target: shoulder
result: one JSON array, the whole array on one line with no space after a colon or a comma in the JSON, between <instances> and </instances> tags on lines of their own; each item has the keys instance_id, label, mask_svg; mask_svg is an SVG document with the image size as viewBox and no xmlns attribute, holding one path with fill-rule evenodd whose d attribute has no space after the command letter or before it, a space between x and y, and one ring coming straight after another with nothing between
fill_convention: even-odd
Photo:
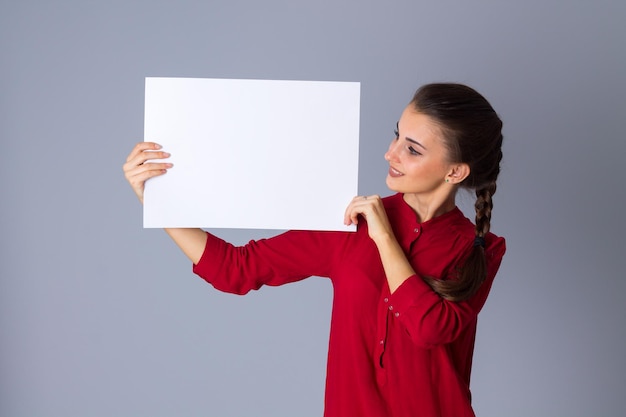
<instances>
[{"instance_id":1,"label":"shoulder","mask_svg":"<svg viewBox=\"0 0 626 417\"><path fill-rule=\"evenodd\" d=\"M485 252L488 258L496 256L501 258L504 254L506 250L506 242L505 238L498 235L490 231L485 237ZM469 231L468 233L473 245L473 241L475 237L475 224L465 217L466 222L470 225L467 227Z\"/></svg>"},{"instance_id":2,"label":"shoulder","mask_svg":"<svg viewBox=\"0 0 626 417\"><path fill-rule=\"evenodd\" d=\"M381 198L382 201L385 208L389 210L390 209L397 209L401 206L405 204L401 193L398 193L384 197Z\"/></svg>"},{"instance_id":3,"label":"shoulder","mask_svg":"<svg viewBox=\"0 0 626 417\"><path fill-rule=\"evenodd\" d=\"M416 221L416 217L415 214L408 204L405 202L401 193L396 193L382 198L382 202L386 212L392 223L395 221L402 223L407 222L412 223Z\"/></svg>"},{"instance_id":4,"label":"shoulder","mask_svg":"<svg viewBox=\"0 0 626 417\"><path fill-rule=\"evenodd\" d=\"M446 219L438 224L441 234L452 237L453 247L463 253L469 253L474 244L475 236L476 238L475 224L465 216L459 208L455 208L452 212L448 213ZM495 261L499 262L503 256L506 250L506 239L491 232L490 232L485 237L485 252L488 262Z\"/></svg>"},{"instance_id":5,"label":"shoulder","mask_svg":"<svg viewBox=\"0 0 626 417\"><path fill-rule=\"evenodd\" d=\"M490 232L485 239L486 242L485 253L488 261L496 261L500 262L506 251L506 241L504 237L498 236Z\"/></svg>"}]
</instances>

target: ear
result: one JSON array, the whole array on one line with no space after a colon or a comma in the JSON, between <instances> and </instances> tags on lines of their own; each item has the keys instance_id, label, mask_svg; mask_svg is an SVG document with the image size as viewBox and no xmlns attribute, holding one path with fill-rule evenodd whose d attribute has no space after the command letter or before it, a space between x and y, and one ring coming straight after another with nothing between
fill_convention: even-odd
<instances>
[{"instance_id":1,"label":"ear","mask_svg":"<svg viewBox=\"0 0 626 417\"><path fill-rule=\"evenodd\" d=\"M470 172L470 168L468 164L464 163L459 163L457 164L453 164L445 178L446 182L453 184L459 184L469 176Z\"/></svg>"}]
</instances>

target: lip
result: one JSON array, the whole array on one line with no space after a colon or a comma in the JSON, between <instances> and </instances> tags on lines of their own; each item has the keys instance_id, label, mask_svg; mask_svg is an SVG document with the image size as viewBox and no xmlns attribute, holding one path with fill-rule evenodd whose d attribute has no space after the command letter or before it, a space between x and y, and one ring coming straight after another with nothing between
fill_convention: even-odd
<instances>
[{"instance_id":1,"label":"lip","mask_svg":"<svg viewBox=\"0 0 626 417\"><path fill-rule=\"evenodd\" d=\"M388 172L389 176L394 177L400 177L404 175L403 173L390 166Z\"/></svg>"}]
</instances>

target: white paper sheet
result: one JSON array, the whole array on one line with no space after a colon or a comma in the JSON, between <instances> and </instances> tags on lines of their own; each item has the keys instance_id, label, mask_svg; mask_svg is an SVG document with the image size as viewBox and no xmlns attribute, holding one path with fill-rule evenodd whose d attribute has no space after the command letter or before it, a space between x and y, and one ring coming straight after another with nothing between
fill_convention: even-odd
<instances>
[{"instance_id":1,"label":"white paper sheet","mask_svg":"<svg viewBox=\"0 0 626 417\"><path fill-rule=\"evenodd\" d=\"M144 197L144 227L182 227L325 230L355 230L342 224L345 209L358 190L358 156L360 101L360 84L355 82L294 81L171 78L146 78L144 140L158 142L171 156L168 161L175 165L166 175L147 181Z\"/></svg>"}]
</instances>

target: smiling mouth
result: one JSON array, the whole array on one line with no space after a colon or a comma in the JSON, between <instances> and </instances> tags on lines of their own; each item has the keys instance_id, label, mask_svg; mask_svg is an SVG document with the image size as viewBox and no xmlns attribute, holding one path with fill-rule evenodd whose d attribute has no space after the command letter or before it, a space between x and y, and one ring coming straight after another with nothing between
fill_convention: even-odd
<instances>
[{"instance_id":1,"label":"smiling mouth","mask_svg":"<svg viewBox=\"0 0 626 417\"><path fill-rule=\"evenodd\" d=\"M390 166L388 172L389 176L394 177L399 177L404 175L404 174Z\"/></svg>"}]
</instances>

